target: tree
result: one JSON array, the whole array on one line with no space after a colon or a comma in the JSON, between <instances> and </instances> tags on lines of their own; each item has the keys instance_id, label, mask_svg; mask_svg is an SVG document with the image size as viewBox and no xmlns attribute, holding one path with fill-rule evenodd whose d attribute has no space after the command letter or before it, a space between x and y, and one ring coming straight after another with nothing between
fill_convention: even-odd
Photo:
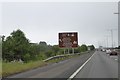
<instances>
[{"instance_id":1,"label":"tree","mask_svg":"<svg viewBox=\"0 0 120 80\"><path fill-rule=\"evenodd\" d=\"M2 37L0 35L0 61L2 58Z\"/></svg>"},{"instance_id":2,"label":"tree","mask_svg":"<svg viewBox=\"0 0 120 80\"><path fill-rule=\"evenodd\" d=\"M120 49L120 46L118 46L118 49Z\"/></svg>"},{"instance_id":3,"label":"tree","mask_svg":"<svg viewBox=\"0 0 120 80\"><path fill-rule=\"evenodd\" d=\"M29 49L29 40L26 38L24 33L19 29L17 30L12 32L10 36L8 36L4 42L3 49L4 53L3 51L3 55L4 59L7 59L9 61L23 59L21 60L26 60L24 56L28 53Z\"/></svg>"},{"instance_id":4,"label":"tree","mask_svg":"<svg viewBox=\"0 0 120 80\"><path fill-rule=\"evenodd\" d=\"M39 45L46 46L47 46L47 43L45 41L41 41L40 40Z\"/></svg>"},{"instance_id":5,"label":"tree","mask_svg":"<svg viewBox=\"0 0 120 80\"><path fill-rule=\"evenodd\" d=\"M89 46L90 50L94 50L95 49L94 45L89 45L88 48Z\"/></svg>"},{"instance_id":6,"label":"tree","mask_svg":"<svg viewBox=\"0 0 120 80\"><path fill-rule=\"evenodd\" d=\"M40 53L40 45L36 43L30 43L30 47L29 50L30 56L32 60L37 60L37 58Z\"/></svg>"},{"instance_id":7,"label":"tree","mask_svg":"<svg viewBox=\"0 0 120 80\"><path fill-rule=\"evenodd\" d=\"M44 52L48 51L48 47L46 42L42 41L40 41L39 44L40 52Z\"/></svg>"},{"instance_id":8,"label":"tree","mask_svg":"<svg viewBox=\"0 0 120 80\"><path fill-rule=\"evenodd\" d=\"M1 56L3 56L3 60L7 59L5 60L10 61L14 60L14 54L13 49L14 49L12 37L10 36L6 38L6 41L3 41L2 48L3 55Z\"/></svg>"},{"instance_id":9,"label":"tree","mask_svg":"<svg viewBox=\"0 0 120 80\"><path fill-rule=\"evenodd\" d=\"M28 52L29 50L29 40L26 38L24 33L19 29L17 31L13 31L11 34L13 41L14 45L13 43L14 49L13 51L15 52L15 56L16 58L25 60L24 57Z\"/></svg>"},{"instance_id":10,"label":"tree","mask_svg":"<svg viewBox=\"0 0 120 80\"><path fill-rule=\"evenodd\" d=\"M84 44L79 47L80 52L84 52L88 50L87 46Z\"/></svg>"},{"instance_id":11,"label":"tree","mask_svg":"<svg viewBox=\"0 0 120 80\"><path fill-rule=\"evenodd\" d=\"M60 49L58 45L54 45L53 47L52 45L52 49L55 54L56 55Z\"/></svg>"},{"instance_id":12,"label":"tree","mask_svg":"<svg viewBox=\"0 0 120 80\"><path fill-rule=\"evenodd\" d=\"M4 35L1 37L3 43L4 39L5 41L5 36Z\"/></svg>"}]
</instances>

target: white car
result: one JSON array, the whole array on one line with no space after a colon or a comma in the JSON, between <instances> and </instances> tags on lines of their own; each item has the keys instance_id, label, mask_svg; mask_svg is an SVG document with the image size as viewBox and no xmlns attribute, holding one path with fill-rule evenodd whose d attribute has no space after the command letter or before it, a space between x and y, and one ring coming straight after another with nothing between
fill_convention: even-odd
<instances>
[{"instance_id":1,"label":"white car","mask_svg":"<svg viewBox=\"0 0 120 80\"><path fill-rule=\"evenodd\" d=\"M103 49L101 50L104 52L107 50Z\"/></svg>"},{"instance_id":2,"label":"white car","mask_svg":"<svg viewBox=\"0 0 120 80\"><path fill-rule=\"evenodd\" d=\"M111 50L109 48L107 51L106 49L106 54L110 54L111 52Z\"/></svg>"}]
</instances>

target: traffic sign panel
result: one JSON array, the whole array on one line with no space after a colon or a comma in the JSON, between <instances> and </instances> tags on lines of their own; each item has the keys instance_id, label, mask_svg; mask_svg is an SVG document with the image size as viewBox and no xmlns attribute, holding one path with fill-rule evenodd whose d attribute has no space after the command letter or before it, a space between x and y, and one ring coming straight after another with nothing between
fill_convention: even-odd
<instances>
[{"instance_id":1,"label":"traffic sign panel","mask_svg":"<svg viewBox=\"0 0 120 80\"><path fill-rule=\"evenodd\" d=\"M78 36L77 32L66 32L62 33L59 33L59 47L64 48L73 48L78 47Z\"/></svg>"}]
</instances>

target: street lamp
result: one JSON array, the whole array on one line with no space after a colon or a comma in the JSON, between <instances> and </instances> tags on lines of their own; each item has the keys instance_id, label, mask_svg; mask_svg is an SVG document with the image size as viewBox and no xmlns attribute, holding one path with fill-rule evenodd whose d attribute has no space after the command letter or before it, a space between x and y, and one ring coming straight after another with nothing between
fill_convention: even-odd
<instances>
[{"instance_id":1,"label":"street lamp","mask_svg":"<svg viewBox=\"0 0 120 80\"><path fill-rule=\"evenodd\" d=\"M120 14L117 12L113 13L116 14Z\"/></svg>"},{"instance_id":2,"label":"street lamp","mask_svg":"<svg viewBox=\"0 0 120 80\"><path fill-rule=\"evenodd\" d=\"M120 39L119 41L120 37L119 36L120 32L120 28L119 19L120 21L119 13L119 9L118 12L113 13L118 15L118 46L120 46Z\"/></svg>"}]
</instances>

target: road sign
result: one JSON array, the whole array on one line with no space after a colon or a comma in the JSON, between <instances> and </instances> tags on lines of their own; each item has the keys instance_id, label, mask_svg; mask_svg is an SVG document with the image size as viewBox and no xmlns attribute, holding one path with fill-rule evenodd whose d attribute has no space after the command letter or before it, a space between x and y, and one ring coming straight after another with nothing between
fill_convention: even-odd
<instances>
[{"instance_id":1,"label":"road sign","mask_svg":"<svg viewBox=\"0 0 120 80\"><path fill-rule=\"evenodd\" d=\"M78 47L78 36L77 32L68 32L64 33L59 33L59 47L64 48L73 48Z\"/></svg>"}]
</instances>

